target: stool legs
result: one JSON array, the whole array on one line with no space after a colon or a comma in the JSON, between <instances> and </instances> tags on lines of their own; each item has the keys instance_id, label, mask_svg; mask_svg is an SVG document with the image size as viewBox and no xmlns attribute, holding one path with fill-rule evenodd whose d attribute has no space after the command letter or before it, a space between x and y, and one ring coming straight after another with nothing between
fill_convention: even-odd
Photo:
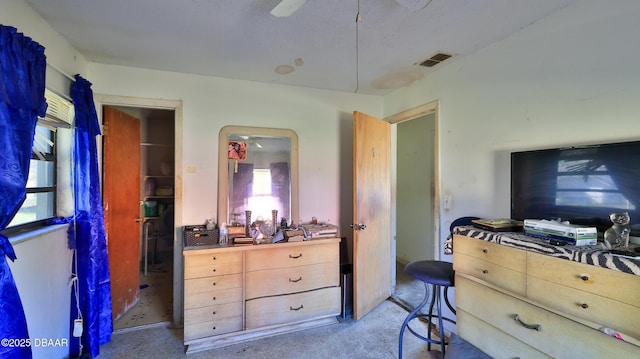
<instances>
[{"instance_id":1,"label":"stool legs","mask_svg":"<svg viewBox=\"0 0 640 359\"><path fill-rule=\"evenodd\" d=\"M425 283L425 296L422 302L407 316L402 325L399 336L399 358L402 359L403 345L403 336L406 328L414 335L422 340L427 342L427 349L431 351L431 344L440 345L442 358L444 358L445 353L444 326L444 320L454 323L456 322L448 318L444 318L442 314L441 297L441 285L433 285L433 291L429 297L428 283ZM416 318L421 318L426 317L428 321L427 337L420 335L409 326L409 322ZM435 306L437 311L438 327L440 335L440 340L431 339L431 326L433 315L433 307ZM450 287L445 287L445 303L455 315L455 311L449 302L447 295L447 289ZM429 312L426 314L419 313L428 302L430 302L429 308Z\"/></svg>"},{"instance_id":2,"label":"stool legs","mask_svg":"<svg viewBox=\"0 0 640 359\"><path fill-rule=\"evenodd\" d=\"M448 291L450 287L446 286L445 289L444 296L445 302L448 307L454 315L457 314L456 310L454 309L449 301L448 296Z\"/></svg>"}]
</instances>

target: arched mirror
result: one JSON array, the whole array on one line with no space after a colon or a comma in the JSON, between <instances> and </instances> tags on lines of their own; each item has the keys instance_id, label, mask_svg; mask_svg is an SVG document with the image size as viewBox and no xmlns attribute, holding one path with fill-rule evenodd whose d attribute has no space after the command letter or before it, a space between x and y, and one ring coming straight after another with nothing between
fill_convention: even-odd
<instances>
[{"instance_id":1,"label":"arched mirror","mask_svg":"<svg viewBox=\"0 0 640 359\"><path fill-rule=\"evenodd\" d=\"M284 218L290 223L298 220L298 138L294 131L286 129L234 126L226 126L221 129L219 136L218 224L225 222L234 226L246 224L245 211L251 210L252 221L261 218L271 220L273 209L278 211L278 221Z\"/></svg>"}]
</instances>

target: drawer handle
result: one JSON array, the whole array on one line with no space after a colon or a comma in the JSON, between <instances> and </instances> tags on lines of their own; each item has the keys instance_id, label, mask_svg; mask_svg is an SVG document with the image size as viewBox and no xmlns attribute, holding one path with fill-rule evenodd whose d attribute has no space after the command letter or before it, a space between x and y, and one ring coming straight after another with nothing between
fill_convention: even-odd
<instances>
[{"instance_id":1,"label":"drawer handle","mask_svg":"<svg viewBox=\"0 0 640 359\"><path fill-rule=\"evenodd\" d=\"M212 256L212 260L216 261L215 260L217 259L216 256Z\"/></svg>"},{"instance_id":2,"label":"drawer handle","mask_svg":"<svg viewBox=\"0 0 640 359\"><path fill-rule=\"evenodd\" d=\"M212 330L216 330L216 329L215 325L213 328L212 326Z\"/></svg>"},{"instance_id":3,"label":"drawer handle","mask_svg":"<svg viewBox=\"0 0 640 359\"><path fill-rule=\"evenodd\" d=\"M215 310L214 312L213 310L212 315L216 315L217 314Z\"/></svg>"},{"instance_id":4,"label":"drawer handle","mask_svg":"<svg viewBox=\"0 0 640 359\"><path fill-rule=\"evenodd\" d=\"M294 308L290 306L290 310L293 311L298 311L302 309L303 309L303 305L301 305L297 308Z\"/></svg>"},{"instance_id":5,"label":"drawer handle","mask_svg":"<svg viewBox=\"0 0 640 359\"><path fill-rule=\"evenodd\" d=\"M211 271L216 272L216 269L215 268Z\"/></svg>"},{"instance_id":6,"label":"drawer handle","mask_svg":"<svg viewBox=\"0 0 640 359\"><path fill-rule=\"evenodd\" d=\"M211 283L213 284L211 285L216 286L217 283L215 281Z\"/></svg>"},{"instance_id":7,"label":"drawer handle","mask_svg":"<svg viewBox=\"0 0 640 359\"><path fill-rule=\"evenodd\" d=\"M293 279L289 278L289 282L296 283L302 280L302 276L301 276L297 279Z\"/></svg>"},{"instance_id":8,"label":"drawer handle","mask_svg":"<svg viewBox=\"0 0 640 359\"><path fill-rule=\"evenodd\" d=\"M584 303L579 306L584 309L588 309L589 307L590 306L586 303Z\"/></svg>"},{"instance_id":9,"label":"drawer handle","mask_svg":"<svg viewBox=\"0 0 640 359\"><path fill-rule=\"evenodd\" d=\"M518 314L516 314L514 318L515 322L516 321L524 327L528 329L536 330L537 331L541 331L541 325L537 324L528 324L521 321Z\"/></svg>"},{"instance_id":10,"label":"drawer handle","mask_svg":"<svg viewBox=\"0 0 640 359\"><path fill-rule=\"evenodd\" d=\"M214 295L214 297L212 297L212 300L215 301L217 299Z\"/></svg>"},{"instance_id":11,"label":"drawer handle","mask_svg":"<svg viewBox=\"0 0 640 359\"><path fill-rule=\"evenodd\" d=\"M482 272L484 274L488 274L489 271L487 269L483 269Z\"/></svg>"},{"instance_id":12,"label":"drawer handle","mask_svg":"<svg viewBox=\"0 0 640 359\"><path fill-rule=\"evenodd\" d=\"M481 251L486 254L487 253L489 252L488 248L485 248Z\"/></svg>"},{"instance_id":13,"label":"drawer handle","mask_svg":"<svg viewBox=\"0 0 640 359\"><path fill-rule=\"evenodd\" d=\"M289 258L294 259L300 258L302 257L302 253L301 253L297 256L292 256L290 253Z\"/></svg>"},{"instance_id":14,"label":"drawer handle","mask_svg":"<svg viewBox=\"0 0 640 359\"><path fill-rule=\"evenodd\" d=\"M587 281L589 280L589 276L587 275L583 275L580 277L583 281Z\"/></svg>"}]
</instances>

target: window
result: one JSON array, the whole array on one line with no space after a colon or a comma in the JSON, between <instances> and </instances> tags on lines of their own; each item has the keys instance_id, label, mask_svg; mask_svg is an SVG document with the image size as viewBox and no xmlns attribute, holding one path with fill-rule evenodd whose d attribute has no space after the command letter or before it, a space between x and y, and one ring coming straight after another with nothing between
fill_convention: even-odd
<instances>
[{"instance_id":1,"label":"window","mask_svg":"<svg viewBox=\"0 0 640 359\"><path fill-rule=\"evenodd\" d=\"M282 214L282 205L278 199L272 194L272 184L271 171L268 169L253 169L253 183L252 190L253 196L248 199L248 208L252 209L255 218L261 217L264 219L271 219L272 215L272 210L279 210Z\"/></svg>"},{"instance_id":2,"label":"window","mask_svg":"<svg viewBox=\"0 0 640 359\"><path fill-rule=\"evenodd\" d=\"M37 124L32 155L30 163L29 175L26 188L27 194L26 199L18 212L7 228L46 220L54 216L55 210L56 169L55 144L55 131Z\"/></svg>"},{"instance_id":3,"label":"window","mask_svg":"<svg viewBox=\"0 0 640 359\"><path fill-rule=\"evenodd\" d=\"M57 188L59 160L63 163L69 163L70 151L58 152L58 146L60 130L65 131L64 137L70 137L69 127L73 116L73 108L70 102L47 90L45 94L48 105L46 117L39 119L35 132L28 178L26 188L26 198L20 209L7 227L7 232L12 233L30 229L41 226L48 220L58 214L57 207L58 192ZM65 138L65 143L69 140Z\"/></svg>"}]
</instances>

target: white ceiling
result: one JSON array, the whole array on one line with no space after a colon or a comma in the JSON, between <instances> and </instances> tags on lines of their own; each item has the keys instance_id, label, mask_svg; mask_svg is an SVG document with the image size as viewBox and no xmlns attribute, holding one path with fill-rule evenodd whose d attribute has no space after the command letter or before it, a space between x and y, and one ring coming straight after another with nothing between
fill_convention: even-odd
<instances>
[{"instance_id":1,"label":"white ceiling","mask_svg":"<svg viewBox=\"0 0 640 359\"><path fill-rule=\"evenodd\" d=\"M410 0L318 0L310 0L290 17L275 17L269 13L279 0L26 0L47 22L89 60L93 62L246 80L377 95L383 95L394 89L410 85L413 81L504 38L565 7L576 0L432 0L426 8L413 12L399 4ZM439 52L451 53L454 57L430 69L415 65ZM285 75L277 74L274 69L279 65L291 65L296 71ZM362 18L356 26L358 4ZM302 59L302 65L296 65L296 59Z\"/></svg>"}]
</instances>

